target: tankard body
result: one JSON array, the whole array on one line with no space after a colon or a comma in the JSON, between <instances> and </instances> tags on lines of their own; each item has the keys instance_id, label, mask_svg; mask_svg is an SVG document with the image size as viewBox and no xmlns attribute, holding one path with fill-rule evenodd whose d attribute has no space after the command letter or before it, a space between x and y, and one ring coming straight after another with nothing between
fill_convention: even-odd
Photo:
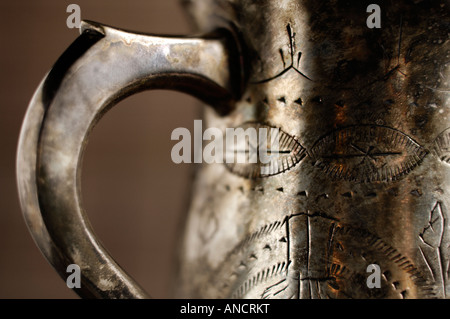
<instances>
[{"instance_id":1,"label":"tankard body","mask_svg":"<svg viewBox=\"0 0 450 319\"><path fill-rule=\"evenodd\" d=\"M264 0L258 1L230 0L192 0L185 3L199 30L205 33L221 29L232 35L221 42L228 54L228 76L223 81L239 87L231 98L220 93L205 102L203 128L275 129L279 131L279 148L268 163L204 163L199 165L192 188L192 197L184 231L180 238L178 271L175 283L176 297L183 298L447 298L450 293L449 273L450 269L449 188L450 183L449 26L449 3L436 1L378 1L378 11L367 10L371 2L361 1ZM114 264L106 278L115 283L111 292L98 285L103 272L90 270L89 291L96 297L143 297L132 281L115 270L119 267ZM81 255L93 243L76 234L65 242L66 233L59 233L62 244L44 246L56 266ZM37 190L41 210L52 211L72 206L48 200L48 184L39 181L56 176L51 169L38 167ZM103 265L112 264L108 256L101 262L96 260L100 254L92 253L83 262ZM42 222L50 229L60 226L43 212ZM63 245L70 246L67 258L55 258ZM369 24L372 12L379 12L379 27ZM38 163L50 161L45 152L45 137ZM221 67L211 75L221 87ZM234 152L248 153L250 145L246 144ZM202 63L190 61L192 68L202 68ZM164 85L172 89L174 79L169 78ZM62 94L69 95L61 81ZM49 133L48 143L52 144L54 135ZM51 243L45 231L41 238ZM205 91L216 92L218 88L213 86ZM62 189L56 196L66 197ZM187 86L182 89L189 92L193 87Z\"/></svg>"},{"instance_id":2,"label":"tankard body","mask_svg":"<svg viewBox=\"0 0 450 319\"><path fill-rule=\"evenodd\" d=\"M224 118L207 109L205 117L207 125L221 128L242 126L245 122L279 128L281 148L286 152L268 164L271 173L264 175L254 171L257 164L203 165L198 173L182 251L180 278L181 296L255 298L411 298L446 297L449 292L449 249L448 208L449 203L448 130L449 125L448 38L448 5L422 2L381 2L381 28L368 28L365 2L323 1L218 1L222 6L214 6L212 10L216 15L231 22L239 32L248 54L248 81L242 97L231 114ZM378 265L381 276L381 287L375 288L367 284L371 264Z\"/></svg>"}]
</instances>

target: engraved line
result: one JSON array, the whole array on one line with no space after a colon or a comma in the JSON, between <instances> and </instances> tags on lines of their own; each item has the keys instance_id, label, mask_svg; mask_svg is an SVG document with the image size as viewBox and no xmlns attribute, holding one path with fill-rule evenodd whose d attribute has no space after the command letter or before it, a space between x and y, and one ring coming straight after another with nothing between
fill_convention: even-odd
<instances>
[{"instance_id":1,"label":"engraved line","mask_svg":"<svg viewBox=\"0 0 450 319\"><path fill-rule=\"evenodd\" d=\"M336 225L335 223L332 223L329 233L329 239L327 245L327 265L331 264L330 263L330 259L333 252L332 253L332 249ZM327 272L330 273L330 270L329 267Z\"/></svg>"},{"instance_id":2,"label":"engraved line","mask_svg":"<svg viewBox=\"0 0 450 319\"><path fill-rule=\"evenodd\" d=\"M286 232L287 242L286 240L287 248L287 253L286 253L288 265L289 267L290 261L290 243L291 239L290 239L289 222L289 218L287 215L285 219L286 227Z\"/></svg>"},{"instance_id":3,"label":"engraved line","mask_svg":"<svg viewBox=\"0 0 450 319\"><path fill-rule=\"evenodd\" d=\"M321 156L322 158L331 159L343 159L348 158L365 157L369 156L371 159L375 160L375 159L371 157L383 157L391 155L401 155L404 153L400 152L381 152L377 153L369 153L371 154L364 153L360 155L360 154L336 155L329 155Z\"/></svg>"},{"instance_id":4,"label":"engraved line","mask_svg":"<svg viewBox=\"0 0 450 319\"><path fill-rule=\"evenodd\" d=\"M284 55L282 49L279 50L282 59L283 65L284 70L274 76L271 77L263 80L252 82L254 84L260 84L268 82L277 78L281 76L285 73L292 69L293 69L299 74L305 78L311 81L313 81L312 79L307 76L299 70L294 66L294 37L295 33L293 34L292 35L292 30L290 24L288 24L286 28L287 28L287 31L289 39L290 52L291 62L290 66L286 68L285 65ZM301 52L299 52L297 60L297 66L298 68L299 64L301 56Z\"/></svg>"},{"instance_id":5,"label":"engraved line","mask_svg":"<svg viewBox=\"0 0 450 319\"><path fill-rule=\"evenodd\" d=\"M428 260L425 255L421 247L419 245L419 251L420 251L425 262L427 266L428 267L432 277L433 281L435 281L436 280L434 274L434 273L430 265Z\"/></svg>"},{"instance_id":6,"label":"engraved line","mask_svg":"<svg viewBox=\"0 0 450 319\"><path fill-rule=\"evenodd\" d=\"M400 64L400 60L401 44L402 40L403 24L403 12L400 17L400 29L399 34L398 51L397 62L398 66Z\"/></svg>"},{"instance_id":7,"label":"engraved line","mask_svg":"<svg viewBox=\"0 0 450 319\"><path fill-rule=\"evenodd\" d=\"M313 295L312 286L311 280L308 280L309 295L310 299L313 299Z\"/></svg>"},{"instance_id":8,"label":"engraved line","mask_svg":"<svg viewBox=\"0 0 450 319\"><path fill-rule=\"evenodd\" d=\"M437 248L436 251L439 261L439 266L441 278L442 292L443 290L444 299L446 299L446 287L445 282L444 271L443 267L444 267L442 258L441 257L441 253L439 248Z\"/></svg>"},{"instance_id":9,"label":"engraved line","mask_svg":"<svg viewBox=\"0 0 450 319\"><path fill-rule=\"evenodd\" d=\"M271 267L264 269L253 276L242 284L241 285L233 295L233 298L240 298L244 295L254 287L260 283L266 281L270 278L277 275L282 273L286 271L285 270L286 262L279 262L275 274L274 272L270 273Z\"/></svg>"},{"instance_id":10,"label":"engraved line","mask_svg":"<svg viewBox=\"0 0 450 319\"><path fill-rule=\"evenodd\" d=\"M320 212L316 212L312 214L303 212L299 213L292 214L287 216L288 219L292 219L291 218L304 215L304 216L313 217L321 217L327 219L329 219L335 221L339 221L339 219L329 216L324 213Z\"/></svg>"},{"instance_id":11,"label":"engraved line","mask_svg":"<svg viewBox=\"0 0 450 319\"><path fill-rule=\"evenodd\" d=\"M306 234L308 243L307 250L307 271L309 277L310 262L311 256L311 229L310 220L310 216L307 215L307 230Z\"/></svg>"}]
</instances>

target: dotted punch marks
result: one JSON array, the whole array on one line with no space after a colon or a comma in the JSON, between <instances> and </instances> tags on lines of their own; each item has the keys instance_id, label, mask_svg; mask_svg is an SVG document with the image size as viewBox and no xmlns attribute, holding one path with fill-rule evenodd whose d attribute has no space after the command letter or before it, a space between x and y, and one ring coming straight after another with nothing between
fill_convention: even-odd
<instances>
[{"instance_id":1,"label":"dotted punch marks","mask_svg":"<svg viewBox=\"0 0 450 319\"><path fill-rule=\"evenodd\" d=\"M265 124L255 123L246 123L234 129L236 133L237 129L241 129L241 133L247 136L240 139L244 142L238 142L236 146L232 148L227 147L226 154L225 164L231 173L250 179L272 176L282 173L296 166L306 155L306 149L298 142L296 138L277 128ZM256 133L256 139L248 138L247 132L251 132L247 129L253 129ZM236 160L237 156L245 157L240 161Z\"/></svg>"},{"instance_id":2,"label":"dotted punch marks","mask_svg":"<svg viewBox=\"0 0 450 319\"><path fill-rule=\"evenodd\" d=\"M429 152L408 136L400 131L387 127L375 125L364 125L345 128L333 132L318 140L309 153L315 161L315 166L319 167L329 176L333 178L359 182L394 181L407 174L420 164Z\"/></svg>"}]
</instances>

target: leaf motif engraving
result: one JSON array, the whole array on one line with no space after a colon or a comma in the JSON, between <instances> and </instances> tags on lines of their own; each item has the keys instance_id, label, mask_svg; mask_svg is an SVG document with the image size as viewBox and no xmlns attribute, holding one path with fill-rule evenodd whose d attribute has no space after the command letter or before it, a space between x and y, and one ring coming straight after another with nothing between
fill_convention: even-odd
<instances>
[{"instance_id":1,"label":"leaf motif engraving","mask_svg":"<svg viewBox=\"0 0 450 319\"><path fill-rule=\"evenodd\" d=\"M439 157L439 159L445 162L450 164L450 128L448 128L438 135L434 142L434 150L435 154Z\"/></svg>"},{"instance_id":2,"label":"leaf motif engraving","mask_svg":"<svg viewBox=\"0 0 450 319\"><path fill-rule=\"evenodd\" d=\"M429 152L407 135L395 129L377 125L359 125L344 128L334 131L318 140L309 153L315 161L315 165L320 168L331 178L358 182L393 181L398 179L412 171L415 167L419 165Z\"/></svg>"},{"instance_id":3,"label":"leaf motif engraving","mask_svg":"<svg viewBox=\"0 0 450 319\"><path fill-rule=\"evenodd\" d=\"M306 155L306 149L298 142L296 138L281 130L269 125L251 122L247 122L239 126L234 129L238 137L237 145L230 148L227 145L225 164L228 169L235 174L250 179L272 176L282 173L296 166ZM250 131L255 129L256 135L251 136ZM235 159L230 162L229 158Z\"/></svg>"},{"instance_id":4,"label":"leaf motif engraving","mask_svg":"<svg viewBox=\"0 0 450 319\"><path fill-rule=\"evenodd\" d=\"M443 236L444 226L444 219L441 208L441 204L438 202L435 206L430 215L430 219L428 225L424 228L422 233L420 235L424 242L432 247L437 248L441 246Z\"/></svg>"},{"instance_id":5,"label":"leaf motif engraving","mask_svg":"<svg viewBox=\"0 0 450 319\"><path fill-rule=\"evenodd\" d=\"M435 283L433 289L436 296L440 298L446 298L450 287L448 287L449 273L449 253L448 248L442 243L447 242L448 234L449 236L447 221L442 206L442 202L437 202L430 213L428 224L424 227L422 232L419 235L419 250L425 265L428 269L431 275L431 280Z\"/></svg>"}]
</instances>

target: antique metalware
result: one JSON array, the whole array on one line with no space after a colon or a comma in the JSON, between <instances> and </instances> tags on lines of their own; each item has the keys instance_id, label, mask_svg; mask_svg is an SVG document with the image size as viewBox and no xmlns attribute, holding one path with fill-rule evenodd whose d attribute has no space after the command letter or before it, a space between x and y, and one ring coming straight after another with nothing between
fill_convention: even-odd
<instances>
[{"instance_id":1,"label":"antique metalware","mask_svg":"<svg viewBox=\"0 0 450 319\"><path fill-rule=\"evenodd\" d=\"M368 1L276 0L193 0L183 2L205 36L194 38L170 38L132 33L85 21L80 36L58 61L38 89L30 104L20 138L17 170L21 203L29 228L41 250L63 277L68 264L79 264L82 274L82 288L76 291L83 297L120 298L139 298L148 296L113 260L95 238L79 201L78 168L89 132L104 112L121 99L140 90L158 88L182 90L198 97L209 105L204 112L205 128L264 127L280 128L282 153L270 163L201 164L193 185L194 190L180 252L176 297L206 298L447 298L450 293L449 271L450 251L449 206L450 164L449 1L376 1L381 10L381 28L368 28ZM370 287L368 267L374 263L380 270L380 287Z\"/></svg>"}]
</instances>

